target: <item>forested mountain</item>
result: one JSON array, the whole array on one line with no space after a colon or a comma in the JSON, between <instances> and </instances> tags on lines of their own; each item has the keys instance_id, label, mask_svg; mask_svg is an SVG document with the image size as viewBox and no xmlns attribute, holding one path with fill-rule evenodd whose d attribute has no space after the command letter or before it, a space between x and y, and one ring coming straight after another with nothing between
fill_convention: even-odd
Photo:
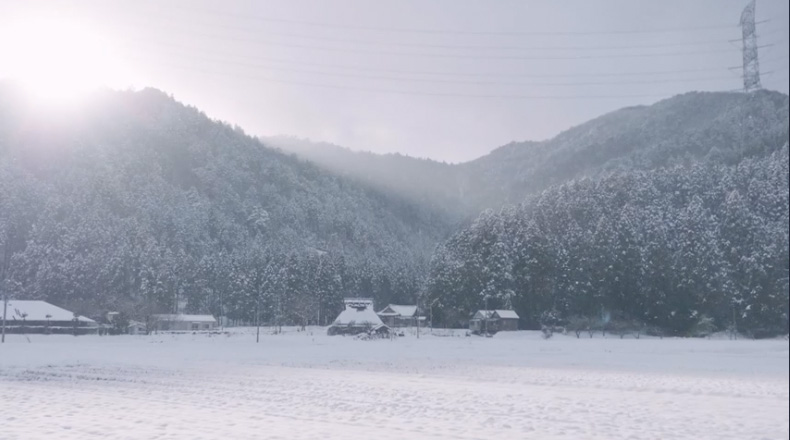
<instances>
[{"instance_id":1,"label":"forested mountain","mask_svg":"<svg viewBox=\"0 0 790 440\"><path fill-rule=\"evenodd\" d=\"M332 145L285 138L268 138L269 142L329 169L440 207L451 207L458 218L473 217L486 208L497 209L507 203L518 203L529 195L576 178L602 176L612 172L637 169L648 170L670 165L700 161L733 164L745 157L764 154L781 146L788 137L788 96L777 92L760 91L755 93L694 92L673 97L649 106L625 108L605 115L570 129L549 140L538 142L521 142L508 144L474 161L453 165L401 156L354 152Z\"/></svg>"},{"instance_id":2,"label":"forested mountain","mask_svg":"<svg viewBox=\"0 0 790 440\"><path fill-rule=\"evenodd\" d=\"M78 109L47 111L27 105L9 84L0 90L0 278L9 278L4 288L18 298L43 298L87 314L107 309L123 310L140 319L152 313L172 311L177 302L187 301L187 310L251 320L257 303L265 320L279 318L293 322L323 322L336 312L343 295L373 296L381 302L413 302L432 249L449 231L444 214L320 170L316 166L271 149L236 128L211 120L195 109L180 104L157 90L100 93Z\"/></svg>"},{"instance_id":3,"label":"forested mountain","mask_svg":"<svg viewBox=\"0 0 790 440\"><path fill-rule=\"evenodd\" d=\"M518 205L484 213L469 227L457 233L434 253L429 280L429 296L450 325L486 303L491 307L516 308L525 326L532 328L552 322L577 322L598 323L608 321L633 328L648 326L658 331L680 335L693 334L699 326L737 329L758 336L787 332L788 306L788 227L788 143L768 155L745 159L733 165L705 162L688 165L680 164L654 170L619 171L601 179L581 179L550 188Z\"/></svg>"},{"instance_id":4,"label":"forested mountain","mask_svg":"<svg viewBox=\"0 0 790 440\"><path fill-rule=\"evenodd\" d=\"M676 96L649 106L624 108L572 128L547 141L516 143L504 146L477 160L460 165L465 175L478 176L479 189L469 195L478 198L474 205L497 208L496 204L487 206L485 200L494 200L499 204L521 202L525 196L573 179L629 170L648 170L675 164L685 164L701 161L713 163L734 164L744 158L767 154L784 144L788 137L788 96L777 92L759 91L754 93L694 92Z\"/></svg>"},{"instance_id":5,"label":"forested mountain","mask_svg":"<svg viewBox=\"0 0 790 440\"><path fill-rule=\"evenodd\" d=\"M517 309L526 329L557 321L610 321L673 334L694 334L700 326L733 327L758 335L788 331L788 96L773 92L684 94L647 107L624 108L567 131L548 141L509 144L476 161L455 165L397 155L378 155L286 138L255 139L155 90L99 93L77 110L45 110L27 105L10 86L0 84L0 279L8 279L2 288L19 298L43 298L88 314L114 308L142 320L153 313L170 311L186 300L186 310L251 321L259 310L264 321L326 323L339 308L342 296L373 296L379 304L389 302L433 304L437 322L455 326L483 306ZM268 146L294 152L312 163Z\"/></svg>"}]
</instances>

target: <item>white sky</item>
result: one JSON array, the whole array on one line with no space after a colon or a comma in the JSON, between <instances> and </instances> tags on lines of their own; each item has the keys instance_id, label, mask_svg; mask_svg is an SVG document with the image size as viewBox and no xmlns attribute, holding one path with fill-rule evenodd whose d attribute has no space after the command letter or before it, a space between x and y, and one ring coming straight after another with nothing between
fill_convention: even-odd
<instances>
[{"instance_id":1,"label":"white sky","mask_svg":"<svg viewBox=\"0 0 790 440\"><path fill-rule=\"evenodd\" d=\"M690 90L733 90L741 88L740 71L727 68L741 65L740 47L738 21L746 0L599 0L537 1L433 0L369 1L365 0L179 1L24 1L0 0L0 32L39 17L70 23L109 45L124 74L105 80L112 85L154 86L214 117L236 124L255 135L292 135L380 153L393 152L454 162L472 159L510 141L541 140L601 114L626 106L649 103ZM788 2L784 0L757 0L757 15L760 44L774 44L760 50L762 70L764 87L788 93ZM0 77L9 69L0 53ZM6 36L5 46L26 44Z\"/></svg>"}]
</instances>

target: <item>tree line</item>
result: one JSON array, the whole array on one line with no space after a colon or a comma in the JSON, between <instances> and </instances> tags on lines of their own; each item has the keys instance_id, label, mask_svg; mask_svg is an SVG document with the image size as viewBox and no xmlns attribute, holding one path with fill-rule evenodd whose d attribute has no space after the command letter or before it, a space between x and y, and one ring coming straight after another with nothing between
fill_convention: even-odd
<instances>
[{"instance_id":1,"label":"tree line","mask_svg":"<svg viewBox=\"0 0 790 440\"><path fill-rule=\"evenodd\" d=\"M647 171L617 172L599 179L581 179L548 189L519 205L482 213L469 227L458 232L436 250L431 262L426 294L445 324L455 325L480 308L515 308L527 329L554 322L625 322L665 334L686 335L702 324L759 335L787 333L788 312L788 144L767 156L746 159L734 166L706 162Z\"/></svg>"}]
</instances>

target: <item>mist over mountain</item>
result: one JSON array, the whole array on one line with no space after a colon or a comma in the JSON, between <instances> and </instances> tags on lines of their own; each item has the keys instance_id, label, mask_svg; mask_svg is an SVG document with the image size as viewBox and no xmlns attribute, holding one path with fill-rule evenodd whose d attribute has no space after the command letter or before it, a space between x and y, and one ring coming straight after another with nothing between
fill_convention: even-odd
<instances>
[{"instance_id":1,"label":"mist over mountain","mask_svg":"<svg viewBox=\"0 0 790 440\"><path fill-rule=\"evenodd\" d=\"M409 199L434 208L446 214L451 221L457 221L477 211L477 207L469 203L466 194L475 182L465 175L460 168L452 164L396 154L379 154L353 151L343 147L328 143L311 141L292 137L279 136L261 138L263 143L296 155L334 173L353 179L362 183Z\"/></svg>"},{"instance_id":2,"label":"mist over mountain","mask_svg":"<svg viewBox=\"0 0 790 440\"><path fill-rule=\"evenodd\" d=\"M424 202L454 209L456 213L474 216L485 208L497 208L508 203L520 203L526 196L576 178L591 177L624 170L647 170L669 165L699 161L732 164L744 158L768 153L782 146L788 136L788 96L777 92L759 91L751 94L719 92L692 92L670 98L649 106L624 108L572 128L546 141L515 142L498 148L483 157L462 164L449 164L397 155L382 155L355 152L333 145L286 138L267 138L265 142L298 155L328 169Z\"/></svg>"}]
</instances>

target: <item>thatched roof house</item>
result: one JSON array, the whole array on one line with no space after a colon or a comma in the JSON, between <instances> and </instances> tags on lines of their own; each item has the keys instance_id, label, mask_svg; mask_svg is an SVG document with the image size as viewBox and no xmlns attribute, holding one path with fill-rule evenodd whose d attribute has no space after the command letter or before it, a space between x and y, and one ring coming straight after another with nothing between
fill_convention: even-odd
<instances>
[{"instance_id":1,"label":"thatched roof house","mask_svg":"<svg viewBox=\"0 0 790 440\"><path fill-rule=\"evenodd\" d=\"M373 300L368 298L346 298L344 301L344 309L328 328L328 335L368 333L373 332L379 333L384 332L388 332L389 328L384 324L374 310L373 305Z\"/></svg>"}]
</instances>

